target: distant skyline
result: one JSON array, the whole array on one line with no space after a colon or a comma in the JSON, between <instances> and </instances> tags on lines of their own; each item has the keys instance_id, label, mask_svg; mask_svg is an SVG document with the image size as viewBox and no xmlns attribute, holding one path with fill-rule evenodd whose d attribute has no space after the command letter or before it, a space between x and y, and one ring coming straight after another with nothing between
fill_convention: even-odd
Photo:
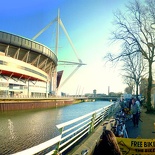
<instances>
[{"instance_id":1,"label":"distant skyline","mask_svg":"<svg viewBox=\"0 0 155 155\"><path fill-rule=\"evenodd\" d=\"M121 74L121 70L119 69L119 65L114 68L110 67L110 63L105 65L103 58L109 50L114 53L119 52L120 48L119 45L115 44L112 45L110 40L112 29L113 31L114 26L112 23L114 19L113 13L118 9L123 11L125 4L129 1L119 0L59 0L29 0L25 1L15 0L7 0L1 2L0 17L1 21L0 28L1 31L4 31L18 35L31 39L43 28L47 25L57 17L58 9L60 9L60 17L72 41L77 52L79 58L87 65L81 66L69 80L62 87L59 91L59 95L62 91L63 92L70 95L78 93L79 95L87 93L93 93L93 90L96 89L98 93L103 93L108 94L108 87L110 87L110 92L124 92L124 88L127 86L123 84ZM60 28L58 59L61 60L73 61L78 62L76 57L65 35ZM56 22L52 26L35 40L47 46L53 50L55 50L56 28ZM57 66L58 71L64 70L63 77L61 81L62 82L67 78L70 73L74 70L76 66Z\"/></svg>"}]
</instances>

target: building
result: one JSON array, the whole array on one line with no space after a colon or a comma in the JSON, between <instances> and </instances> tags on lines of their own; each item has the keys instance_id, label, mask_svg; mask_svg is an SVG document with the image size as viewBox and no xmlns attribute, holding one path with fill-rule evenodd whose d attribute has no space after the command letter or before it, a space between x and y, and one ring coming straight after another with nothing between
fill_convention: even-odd
<instances>
[{"instance_id":1,"label":"building","mask_svg":"<svg viewBox=\"0 0 155 155\"><path fill-rule=\"evenodd\" d=\"M57 73L56 69L57 63L57 57L53 51L44 45L29 39L16 35L0 31L0 97L5 97L3 96L12 97L48 97L49 94L54 93L55 93L57 85Z\"/></svg>"},{"instance_id":2,"label":"building","mask_svg":"<svg viewBox=\"0 0 155 155\"><path fill-rule=\"evenodd\" d=\"M96 92L97 92L95 88L93 91L94 98L95 96L96 98Z\"/></svg>"}]
</instances>

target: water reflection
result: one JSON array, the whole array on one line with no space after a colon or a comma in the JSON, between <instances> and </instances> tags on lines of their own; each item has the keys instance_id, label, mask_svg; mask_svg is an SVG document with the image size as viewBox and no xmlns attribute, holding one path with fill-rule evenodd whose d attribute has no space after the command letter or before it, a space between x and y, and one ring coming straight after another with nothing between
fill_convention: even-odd
<instances>
[{"instance_id":1,"label":"water reflection","mask_svg":"<svg viewBox=\"0 0 155 155\"><path fill-rule=\"evenodd\" d=\"M8 120L8 126L10 133L9 139L15 139L14 127L13 123L9 118Z\"/></svg>"},{"instance_id":2,"label":"water reflection","mask_svg":"<svg viewBox=\"0 0 155 155\"><path fill-rule=\"evenodd\" d=\"M54 109L33 110L25 111L20 111L4 112L0 113L0 154L2 155L14 153L25 149L36 145L46 141L60 134L56 126L56 125L66 121L68 121L98 109L107 105L111 103L109 102L97 101L99 102L88 102L77 104Z\"/></svg>"}]
</instances>

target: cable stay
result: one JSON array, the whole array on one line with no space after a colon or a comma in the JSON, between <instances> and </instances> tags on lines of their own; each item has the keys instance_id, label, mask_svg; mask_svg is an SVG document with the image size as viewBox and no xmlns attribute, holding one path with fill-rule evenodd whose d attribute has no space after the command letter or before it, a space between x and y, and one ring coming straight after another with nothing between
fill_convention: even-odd
<instances>
[{"instance_id":1,"label":"cable stay","mask_svg":"<svg viewBox=\"0 0 155 155\"><path fill-rule=\"evenodd\" d=\"M58 88L59 89L70 79L73 75L81 66L82 65L78 65L73 71L72 73L71 71L71 73L61 84Z\"/></svg>"},{"instance_id":2,"label":"cable stay","mask_svg":"<svg viewBox=\"0 0 155 155\"><path fill-rule=\"evenodd\" d=\"M32 39L33 41L37 39L35 38L37 38L45 31L55 22L57 21L57 18L56 18L52 21L45 27L36 34Z\"/></svg>"},{"instance_id":3,"label":"cable stay","mask_svg":"<svg viewBox=\"0 0 155 155\"><path fill-rule=\"evenodd\" d=\"M80 66L85 65L87 64L82 63L82 62L83 61L79 60L81 62L76 62L66 61L59 61L59 65L82 65Z\"/></svg>"},{"instance_id":4,"label":"cable stay","mask_svg":"<svg viewBox=\"0 0 155 155\"><path fill-rule=\"evenodd\" d=\"M63 30L71 46L79 62L80 62L79 59L80 60L78 56L75 48L66 30L61 20L62 19L58 20L61 22L59 23Z\"/></svg>"}]
</instances>

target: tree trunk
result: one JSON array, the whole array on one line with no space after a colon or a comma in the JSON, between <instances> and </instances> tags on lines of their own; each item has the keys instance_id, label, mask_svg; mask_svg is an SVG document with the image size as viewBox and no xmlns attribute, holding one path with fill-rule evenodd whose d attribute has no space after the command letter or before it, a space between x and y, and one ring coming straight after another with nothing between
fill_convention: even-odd
<instances>
[{"instance_id":1,"label":"tree trunk","mask_svg":"<svg viewBox=\"0 0 155 155\"><path fill-rule=\"evenodd\" d=\"M138 88L139 84L140 83L136 82L136 98L138 98Z\"/></svg>"},{"instance_id":2,"label":"tree trunk","mask_svg":"<svg viewBox=\"0 0 155 155\"><path fill-rule=\"evenodd\" d=\"M152 83L152 62L149 61L149 72L148 83L147 96L147 112L150 112L152 109L151 101L151 97Z\"/></svg>"}]
</instances>

